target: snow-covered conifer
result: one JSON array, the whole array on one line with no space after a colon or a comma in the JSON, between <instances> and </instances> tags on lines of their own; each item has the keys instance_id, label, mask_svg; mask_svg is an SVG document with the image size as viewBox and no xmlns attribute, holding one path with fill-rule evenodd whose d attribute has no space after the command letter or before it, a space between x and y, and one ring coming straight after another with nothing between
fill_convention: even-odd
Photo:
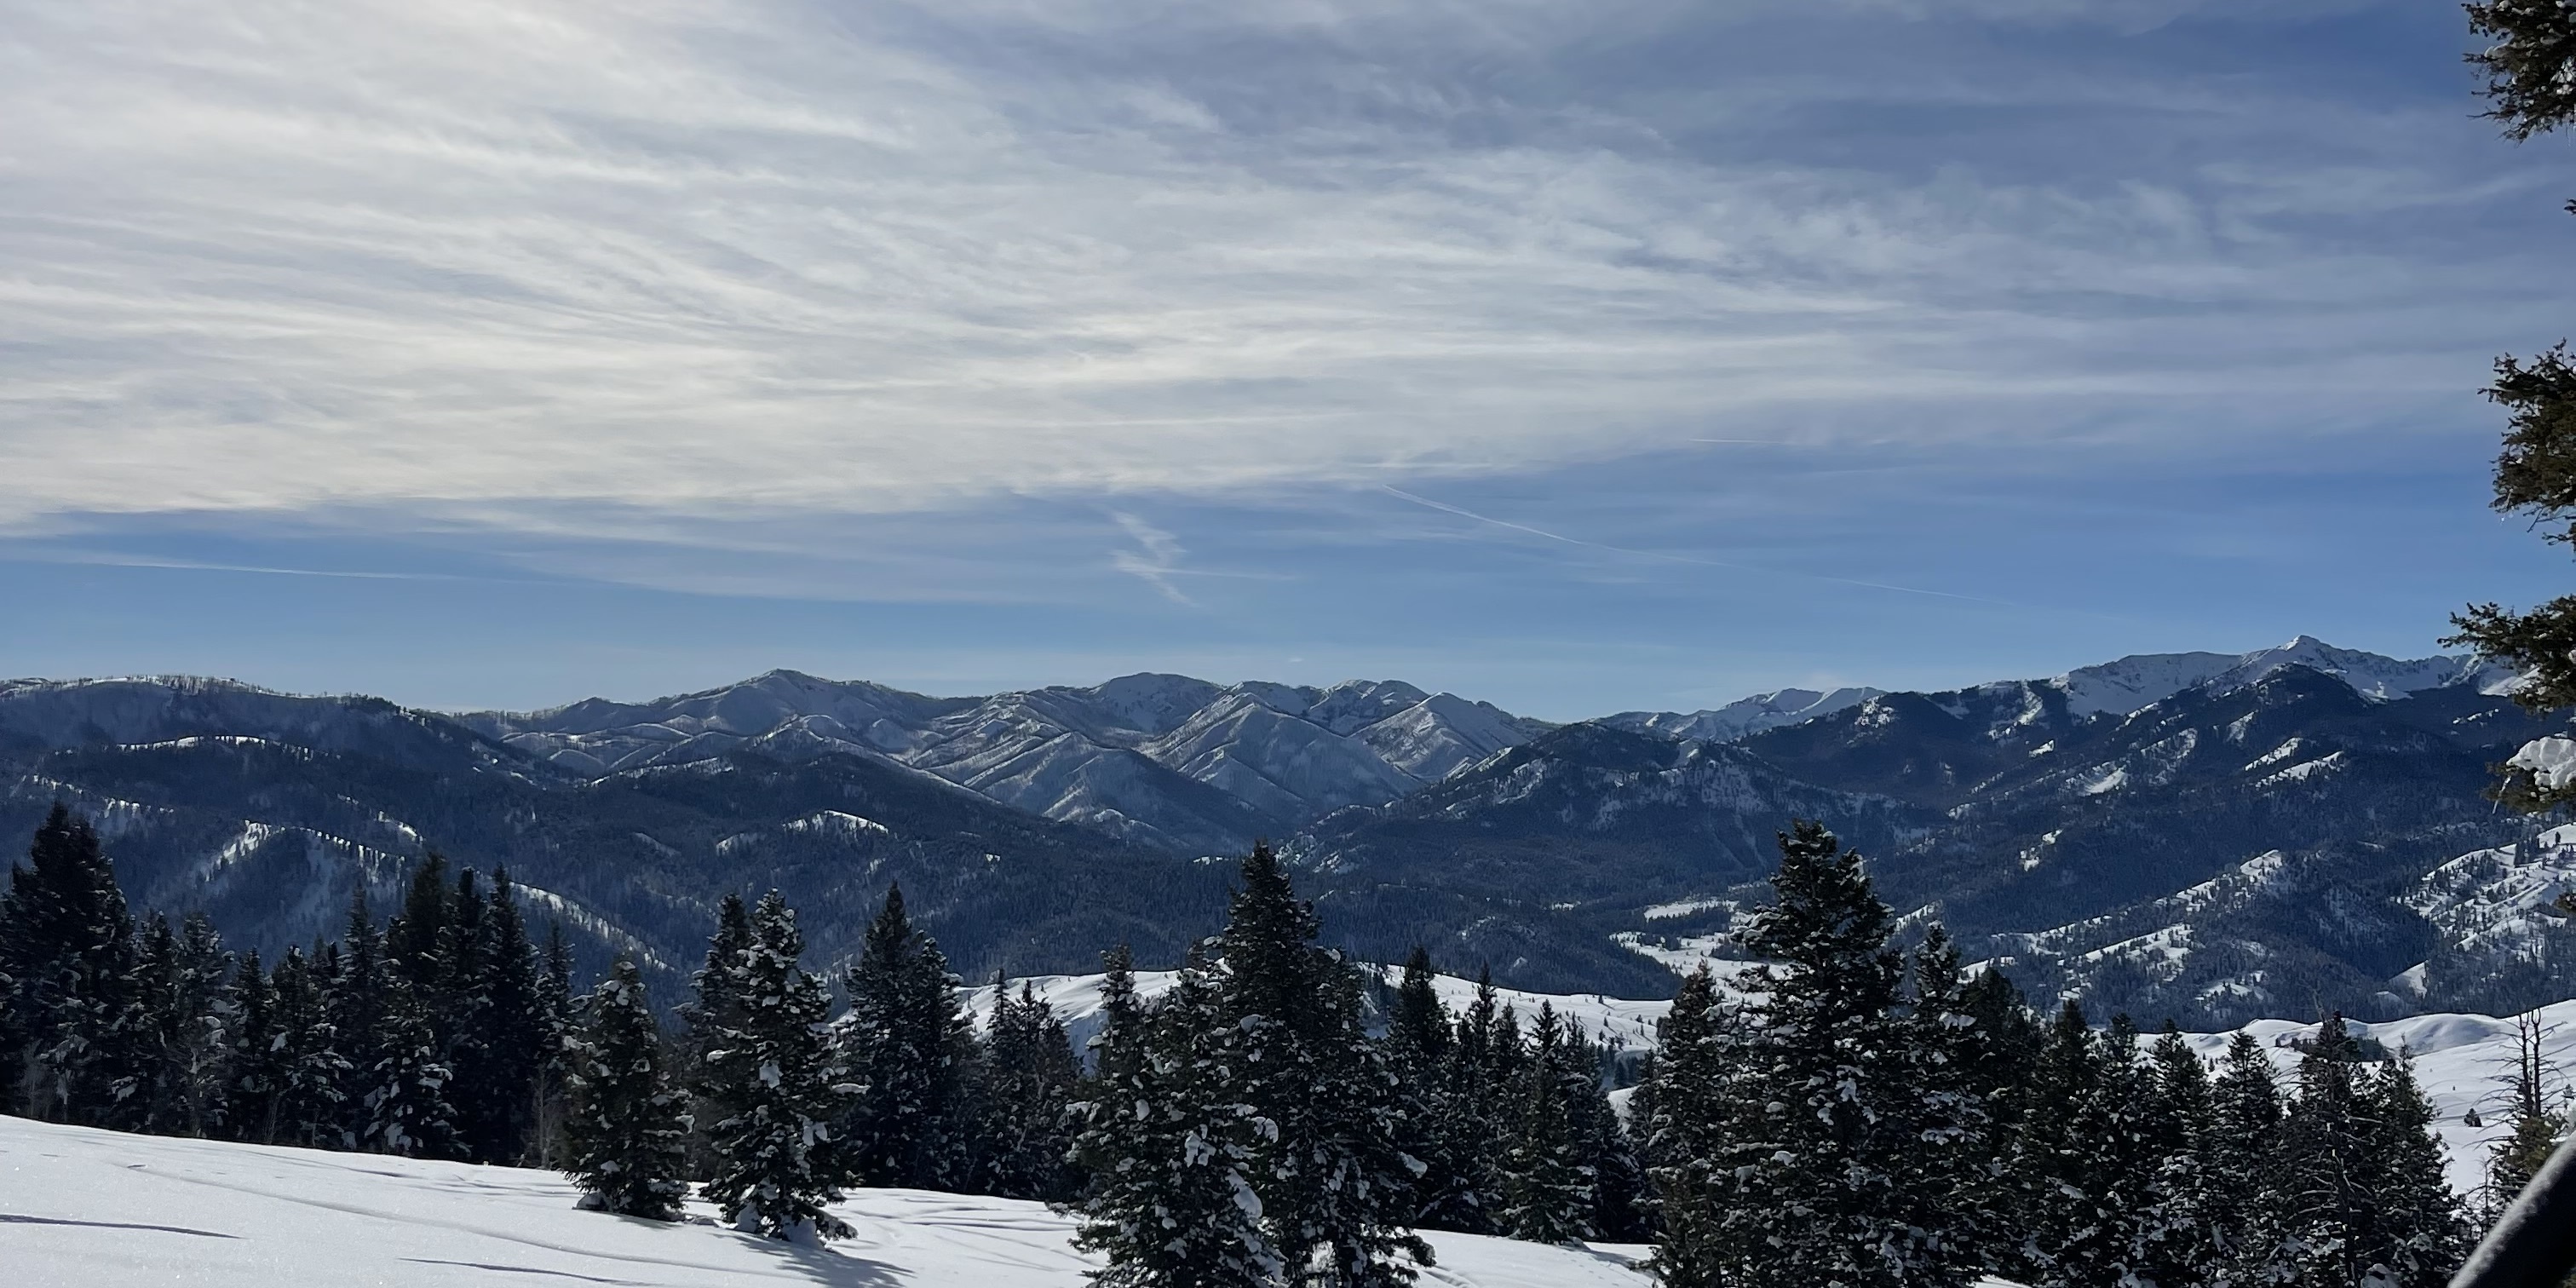
<instances>
[{"instance_id":1,"label":"snow-covered conifer","mask_svg":"<svg viewBox=\"0 0 2576 1288\"><path fill-rule=\"evenodd\" d=\"M966 1079L973 1048L971 1032L958 1006L953 975L935 943L909 921L899 887L891 887L845 983L851 1005L838 1033L851 1081L862 1088L844 1112L840 1130L856 1180L868 1185L950 1189L964 1184L968 1147Z\"/></svg>"},{"instance_id":2,"label":"snow-covered conifer","mask_svg":"<svg viewBox=\"0 0 2576 1288\"><path fill-rule=\"evenodd\" d=\"M637 969L630 959L619 957L606 980L587 998L566 1050L569 1099L566 1171L587 1195L586 1204L609 1212L658 1220L676 1220L685 1190L686 1124L683 1096L673 1085L663 1064L662 1042Z\"/></svg>"},{"instance_id":3,"label":"snow-covered conifer","mask_svg":"<svg viewBox=\"0 0 2576 1288\"><path fill-rule=\"evenodd\" d=\"M135 1040L141 1020L134 993L134 927L101 842L88 820L57 801L33 837L27 867L12 866L5 896L7 936L0 940L0 972L12 981L0 1008L17 1049L0 1052L17 1105L36 1118L105 1125L119 1122L134 1089Z\"/></svg>"},{"instance_id":4,"label":"snow-covered conifer","mask_svg":"<svg viewBox=\"0 0 2576 1288\"><path fill-rule=\"evenodd\" d=\"M975 1071L972 1183L976 1191L1007 1197L1052 1200L1068 1199L1071 1175L1065 1163L1070 1145L1066 1112L1079 1072L1065 1029L1049 1004L1024 982L1016 999L1010 993L1008 979L996 977L995 1001Z\"/></svg>"},{"instance_id":5,"label":"snow-covered conifer","mask_svg":"<svg viewBox=\"0 0 2576 1288\"><path fill-rule=\"evenodd\" d=\"M799 963L803 945L794 914L774 889L762 899L750 917L751 942L742 955L738 1019L715 1034L722 1045L705 1052L706 1073L728 1115L709 1131L717 1168L705 1184L706 1195L738 1228L780 1238L846 1236L849 1227L825 1211L848 1181L848 1165L832 1126L858 1088L844 1082L824 1025L829 1016L830 995Z\"/></svg>"},{"instance_id":6,"label":"snow-covered conifer","mask_svg":"<svg viewBox=\"0 0 2576 1288\"><path fill-rule=\"evenodd\" d=\"M1149 1012L1135 998L1129 956L1123 946L1109 954L1103 989L1102 1028L1091 1044L1095 1067L1071 1113L1076 1128L1072 1154L1087 1176L1076 1246L1104 1255L1107 1264L1091 1276L1104 1288L1278 1288L1285 1267L1264 1226L1264 1209L1250 1174L1253 1119L1228 1086L1227 1067L1219 1056L1221 1013L1204 961L1195 948L1174 989Z\"/></svg>"},{"instance_id":7,"label":"snow-covered conifer","mask_svg":"<svg viewBox=\"0 0 2576 1288\"><path fill-rule=\"evenodd\" d=\"M1559 1245L1576 1242L1593 1235L1594 1170L1582 1155L1571 1124L1563 1067L1564 1036L1552 1006L1543 1003L1535 1032L1534 1048L1521 1080L1519 1113L1510 1124L1504 1153L1502 1227L1513 1238Z\"/></svg>"}]
</instances>

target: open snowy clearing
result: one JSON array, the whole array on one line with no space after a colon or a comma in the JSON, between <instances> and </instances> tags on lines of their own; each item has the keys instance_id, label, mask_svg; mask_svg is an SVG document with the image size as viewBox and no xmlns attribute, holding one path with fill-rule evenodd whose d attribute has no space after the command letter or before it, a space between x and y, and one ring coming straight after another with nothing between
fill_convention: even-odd
<instances>
[{"instance_id":1,"label":"open snowy clearing","mask_svg":"<svg viewBox=\"0 0 2576 1288\"><path fill-rule=\"evenodd\" d=\"M1073 1222L1032 1202L898 1190L861 1190L834 1210L857 1230L856 1237L813 1248L752 1237L718 1226L710 1208L693 1201L685 1224L661 1224L576 1210L574 1189L560 1176L537 1171L129 1135L0 1117L0 1275L13 1288L121 1288L179 1283L215 1288L363 1285L410 1288L473 1284L693 1286L794 1282L838 1288L1087 1288L1083 1272L1099 1263L1067 1245ZM1653 1281L1631 1267L1648 1249L1632 1245L1562 1248L1472 1236L1430 1234L1440 1264L1422 1272L1423 1288L1647 1288Z\"/></svg>"}]
</instances>

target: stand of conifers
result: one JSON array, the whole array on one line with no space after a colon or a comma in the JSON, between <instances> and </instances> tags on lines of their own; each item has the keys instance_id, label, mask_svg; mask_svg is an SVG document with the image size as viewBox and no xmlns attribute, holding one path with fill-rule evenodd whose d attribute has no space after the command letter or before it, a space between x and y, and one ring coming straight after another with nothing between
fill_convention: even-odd
<instances>
[{"instance_id":1,"label":"stand of conifers","mask_svg":"<svg viewBox=\"0 0 2576 1288\"><path fill-rule=\"evenodd\" d=\"M1670 1288L1961 1285L1991 1273L2043 1288L2438 1285L2463 1261L2474 1220L2499 1213L2565 1128L2536 1093L2477 1203L2453 1195L2405 1052L2376 1052L2330 1015L2283 1079L2271 1054L2241 1034L2213 1068L2175 1031L2145 1042L2124 1015L2097 1030L2071 1002L2042 1016L1995 970L1967 973L1937 925L1906 946L1855 856L1812 823L1783 834L1774 900L1738 936L1757 966L1725 988L1704 968L1684 980L1655 1052L1630 1065L1547 1006L1523 1016L1484 987L1462 1015L1444 1007L1419 949L1395 985L1319 944L1320 924L1268 847L1246 858L1226 924L1144 991L1123 948L1109 950L1096 1036L1077 1054L1047 1001L1004 985L979 1032L940 953L891 888L857 958L832 981L804 969L795 914L778 895L722 904L704 964L667 1028L627 959L579 998L560 934L532 944L506 878L420 862L397 915L380 927L360 898L341 938L265 962L228 953L204 918L131 917L95 832L58 806L0 898L0 1093L9 1112L125 1130L562 1168L600 1210L669 1220L694 1190L746 1232L797 1239L840 1234L829 1207L851 1186L910 1186L1045 1200L1071 1210L1109 1288L1361 1288L1409 1283L1433 1255L1417 1230L1652 1243L1650 1267Z\"/></svg>"}]
</instances>

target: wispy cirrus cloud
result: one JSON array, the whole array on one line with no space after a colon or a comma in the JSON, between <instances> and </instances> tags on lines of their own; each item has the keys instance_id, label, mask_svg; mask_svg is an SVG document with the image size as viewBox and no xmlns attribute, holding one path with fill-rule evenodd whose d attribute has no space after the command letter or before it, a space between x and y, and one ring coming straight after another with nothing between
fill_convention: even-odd
<instances>
[{"instance_id":1,"label":"wispy cirrus cloud","mask_svg":"<svg viewBox=\"0 0 2576 1288\"><path fill-rule=\"evenodd\" d=\"M930 6L683 0L648 5L285 3L196 8L17 5L0 113L13 122L0 233L0 334L8 335L0 523L65 512L444 505L504 527L561 523L566 502L685 514L899 512L1016 493L1207 492L1597 460L1727 430L2052 436L2059 418L2029 408L2147 397L2358 398L2457 386L2459 348L2427 334L2486 331L2542 299L2522 268L2352 221L2489 202L2530 175L2444 155L2464 113L2403 102L2373 109L2235 78L2062 68L1958 15L1665 5ZM2014 109L1990 153L1947 131L1910 155L1884 132L1833 123L1900 104L1931 115ZM1824 33L1846 40L1840 76L1768 55ZM2054 109L2098 118L2088 139L2029 119ZM2066 7L2032 2L1995 19L2061 25ZM2200 9L2130 6L2164 24Z\"/></svg>"}]
</instances>

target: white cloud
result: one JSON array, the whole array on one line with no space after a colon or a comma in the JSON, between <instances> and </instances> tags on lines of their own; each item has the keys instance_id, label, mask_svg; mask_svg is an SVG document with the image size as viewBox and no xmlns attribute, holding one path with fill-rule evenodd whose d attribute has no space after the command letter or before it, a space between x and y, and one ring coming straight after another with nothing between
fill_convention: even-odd
<instances>
[{"instance_id":1,"label":"white cloud","mask_svg":"<svg viewBox=\"0 0 2576 1288\"><path fill-rule=\"evenodd\" d=\"M1 525L68 512L414 506L516 529L581 525L607 510L722 520L786 512L886 512L994 495L1214 490L1545 466L1783 422L1904 434L2041 432L2025 416L1890 414L1935 403L2324 391L2345 397L2458 386L2456 353L2426 351L2512 314L2477 294L2506 271L2307 235L2355 201L2409 210L2457 191L2425 144L2456 123L2383 119L2377 161L2259 151L2067 181L1805 159L1775 113L1829 100L1755 104L1738 84L1628 94L1586 51L1692 22L1693 6L1270 5L1239 11L1000 5L951 9L690 0L611 6L558 2L15 5L0 85L9 210L0 214ZM2103 86L1958 76L2027 110L2054 92L2098 108ZM1135 527L1137 573L1171 596L1171 561ZM1810 95L1882 91L1772 81ZM2287 135L2324 127L2290 110Z\"/></svg>"}]
</instances>

